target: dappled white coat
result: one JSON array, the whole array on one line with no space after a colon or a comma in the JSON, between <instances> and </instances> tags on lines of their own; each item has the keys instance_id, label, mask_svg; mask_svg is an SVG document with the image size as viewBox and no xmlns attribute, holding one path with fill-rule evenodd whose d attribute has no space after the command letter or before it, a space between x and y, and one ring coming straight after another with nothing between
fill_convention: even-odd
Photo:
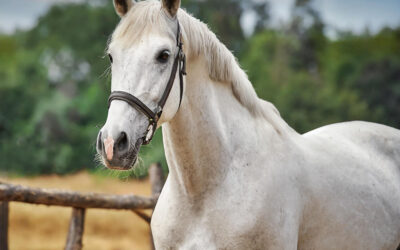
<instances>
[{"instance_id":1,"label":"dappled white coat","mask_svg":"<svg viewBox=\"0 0 400 250\"><path fill-rule=\"evenodd\" d=\"M352 249L394 249L400 244L400 131L386 126L363 122L354 122L330 125L300 136L284 122L272 104L259 99L247 78L236 62L233 56L202 23L180 10L177 16L182 26L186 54L188 58L183 102L178 112L179 86L176 82L166 105L163 117L163 136L166 155L170 173L155 209L151 225L156 249ZM176 20L154 10L161 7L158 2L138 2L121 22L129 22L129 15L158 13L166 26L159 29L167 32L150 33L140 38L131 51L149 55L152 46L159 46L162 41L175 42ZM118 85L123 76L123 66L113 72L113 89L130 88ZM119 43L125 34L115 34L110 48L116 51ZM118 103L111 107L110 112L118 113L118 108L129 108ZM134 63L134 57L129 57L129 63ZM129 124L141 128L146 125ZM114 121L109 113L109 124ZM147 85L136 85L136 92L139 88Z\"/></svg>"}]
</instances>

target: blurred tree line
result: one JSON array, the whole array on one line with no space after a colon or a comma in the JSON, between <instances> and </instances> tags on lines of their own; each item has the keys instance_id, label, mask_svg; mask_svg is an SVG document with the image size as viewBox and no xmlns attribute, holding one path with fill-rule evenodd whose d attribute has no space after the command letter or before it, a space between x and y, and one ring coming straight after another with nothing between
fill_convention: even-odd
<instances>
[{"instance_id":1,"label":"blurred tree line","mask_svg":"<svg viewBox=\"0 0 400 250\"><path fill-rule=\"evenodd\" d=\"M235 54L248 74L259 96L274 103L285 120L300 133L328 124L351 120L364 120L377 122L400 128L400 29L383 28L378 34L355 35L350 32L339 32L336 40L329 39L325 34L326 27L318 13L313 7L310 0L297 0L293 8L290 22L275 28L270 25L268 2L255 0L183 0L183 7L208 24L218 36ZM35 27L27 31L18 31L11 35L0 34L0 171L26 175L47 174L51 173L64 174L86 168L95 169L99 164L94 160L96 135L107 116L107 99L110 89L109 62L104 56L106 42L119 20L109 0L86 1L88 2L56 5L40 18ZM146 165L157 160L165 163L160 131L151 145L141 151L143 166L134 174L140 176L146 175ZM246 13L252 13L256 19L254 32L247 38L240 24L240 17Z\"/></svg>"}]
</instances>

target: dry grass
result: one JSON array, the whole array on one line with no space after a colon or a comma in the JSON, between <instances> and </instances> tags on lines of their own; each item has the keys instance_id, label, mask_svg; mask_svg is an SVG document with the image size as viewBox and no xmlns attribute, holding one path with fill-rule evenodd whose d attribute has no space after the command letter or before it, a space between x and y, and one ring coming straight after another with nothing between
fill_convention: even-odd
<instances>
[{"instance_id":1,"label":"dry grass","mask_svg":"<svg viewBox=\"0 0 400 250\"><path fill-rule=\"evenodd\" d=\"M9 242L10 250L47 250L63 249L66 239L69 220L72 210L69 208L40 206L13 202L10 206ZM85 227L83 242L85 250L113 250L150 249L149 226L132 212L126 211L88 209L86 214ZM51 176L32 178L2 178L2 180L10 183L26 185L36 187L64 189L78 191L85 191L118 194L127 194L150 195L150 185L148 181L124 181L90 175L86 173L80 173L75 175L66 177Z\"/></svg>"}]
</instances>

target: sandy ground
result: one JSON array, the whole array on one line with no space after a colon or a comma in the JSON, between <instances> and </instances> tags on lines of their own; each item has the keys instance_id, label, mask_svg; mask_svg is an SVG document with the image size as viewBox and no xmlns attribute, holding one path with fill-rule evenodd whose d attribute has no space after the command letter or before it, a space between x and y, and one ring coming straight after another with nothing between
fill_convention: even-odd
<instances>
[{"instance_id":1,"label":"sandy ground","mask_svg":"<svg viewBox=\"0 0 400 250\"><path fill-rule=\"evenodd\" d=\"M49 250L64 249L71 210L70 208L41 206L11 202L10 206L9 237L9 246L10 250ZM85 228L83 240L84 250L113 250L150 249L149 225L132 212L128 211L105 210L95 209L88 209L86 213ZM116 194L133 194L149 196L151 191L149 182L147 180L143 181L123 181L110 178L95 176L83 172L78 174L66 177L52 176L29 178L5 178L0 177L1 181L35 187L63 189L78 191L96 192Z\"/></svg>"}]
</instances>

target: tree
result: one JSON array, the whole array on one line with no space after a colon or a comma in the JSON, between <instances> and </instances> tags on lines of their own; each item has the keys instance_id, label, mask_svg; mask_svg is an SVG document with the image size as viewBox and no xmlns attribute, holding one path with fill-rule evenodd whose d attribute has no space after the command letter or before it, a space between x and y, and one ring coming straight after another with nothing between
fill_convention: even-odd
<instances>
[{"instance_id":1,"label":"tree","mask_svg":"<svg viewBox=\"0 0 400 250\"><path fill-rule=\"evenodd\" d=\"M296 36L299 42L299 46L293 53L295 54L294 67L301 69L306 69L310 74L314 74L317 78L321 65L319 59L326 46L327 40L324 33L325 24L323 22L318 12L314 9L312 0L296 0L293 10L290 32Z\"/></svg>"}]
</instances>

